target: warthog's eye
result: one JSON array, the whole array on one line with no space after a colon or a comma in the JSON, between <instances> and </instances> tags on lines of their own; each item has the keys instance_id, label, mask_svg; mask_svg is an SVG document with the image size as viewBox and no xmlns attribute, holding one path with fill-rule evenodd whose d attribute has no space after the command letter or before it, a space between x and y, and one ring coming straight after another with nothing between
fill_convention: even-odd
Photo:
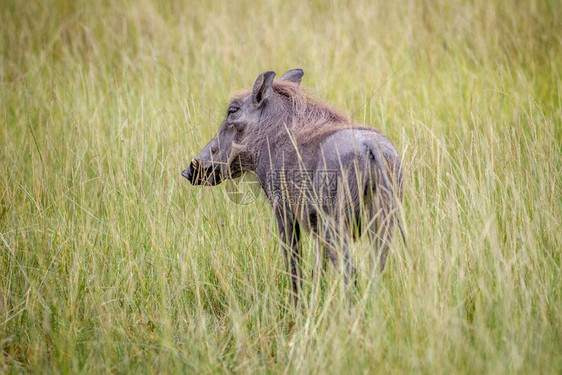
<instances>
[{"instance_id":1,"label":"warthog's eye","mask_svg":"<svg viewBox=\"0 0 562 375\"><path fill-rule=\"evenodd\" d=\"M238 112L240 108L235 106L230 106L227 112L229 116L230 114Z\"/></svg>"}]
</instances>

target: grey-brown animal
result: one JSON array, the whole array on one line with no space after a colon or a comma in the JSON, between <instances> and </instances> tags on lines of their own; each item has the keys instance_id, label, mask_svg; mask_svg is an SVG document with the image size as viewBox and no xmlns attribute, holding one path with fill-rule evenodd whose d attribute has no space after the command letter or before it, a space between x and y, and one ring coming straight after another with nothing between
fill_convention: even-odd
<instances>
[{"instance_id":1,"label":"grey-brown animal","mask_svg":"<svg viewBox=\"0 0 562 375\"><path fill-rule=\"evenodd\" d=\"M216 185L225 179L238 177L247 172L254 172L275 213L292 284L292 291L296 303L301 285L301 254L299 243L303 230L312 232L316 239L316 251L313 275L318 275L326 257L339 269L343 269L346 285L355 278L355 268L348 247L348 242L366 232L373 242L379 270L384 268L394 225L398 225L403 236L396 205L401 198L401 161L396 149L380 132L372 128L358 125L327 105L311 97L299 86L304 73L300 68L287 71L279 80L274 81L275 73L270 70L259 75L250 91L237 95L228 106L225 118L217 134L191 162L181 174L194 185Z\"/></svg>"}]
</instances>

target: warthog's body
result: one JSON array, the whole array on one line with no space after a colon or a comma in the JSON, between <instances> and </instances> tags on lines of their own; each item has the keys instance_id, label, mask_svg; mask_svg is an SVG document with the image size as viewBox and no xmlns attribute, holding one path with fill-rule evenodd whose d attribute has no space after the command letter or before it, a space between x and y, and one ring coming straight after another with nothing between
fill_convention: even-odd
<instances>
[{"instance_id":1,"label":"warthog's body","mask_svg":"<svg viewBox=\"0 0 562 375\"><path fill-rule=\"evenodd\" d=\"M275 212L292 279L293 291L297 295L300 285L300 256L299 241L301 229L313 232L317 237L316 271L322 260L321 248L325 247L328 256L334 265L340 266L338 254L343 254L343 263L347 282L354 273L353 263L347 247L348 240L366 232L375 240L378 249L380 270L384 268L388 246L397 217L394 191L400 192L401 179L399 155L389 141L377 131L371 128L356 126L336 111L306 95L299 87L303 72L299 69L288 71L279 81L273 82L274 72L265 72L258 77L251 91L236 98L230 104L226 118L218 133L182 174L194 184L216 185L226 178L235 178L248 171L255 173Z\"/></svg>"}]
</instances>

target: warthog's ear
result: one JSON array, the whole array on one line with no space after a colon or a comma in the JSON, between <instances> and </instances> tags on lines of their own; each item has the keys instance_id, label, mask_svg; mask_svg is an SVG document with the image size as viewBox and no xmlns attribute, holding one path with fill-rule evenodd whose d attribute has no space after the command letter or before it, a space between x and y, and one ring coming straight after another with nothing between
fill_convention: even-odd
<instances>
[{"instance_id":1,"label":"warthog's ear","mask_svg":"<svg viewBox=\"0 0 562 375\"><path fill-rule=\"evenodd\" d=\"M272 90L273 80L275 76L275 72L271 71L267 71L259 75L256 80L253 86L252 91L252 101L255 107L261 106L265 100L271 95Z\"/></svg>"},{"instance_id":2,"label":"warthog's ear","mask_svg":"<svg viewBox=\"0 0 562 375\"><path fill-rule=\"evenodd\" d=\"M303 70L298 68L296 69L292 69L286 72L279 80L288 81L298 84L296 85L300 85L302 78L304 74Z\"/></svg>"}]
</instances>

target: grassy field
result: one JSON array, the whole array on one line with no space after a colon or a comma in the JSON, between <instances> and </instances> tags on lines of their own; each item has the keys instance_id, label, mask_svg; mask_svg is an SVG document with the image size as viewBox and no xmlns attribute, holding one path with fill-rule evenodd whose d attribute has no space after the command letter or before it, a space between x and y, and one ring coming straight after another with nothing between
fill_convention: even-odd
<instances>
[{"instance_id":1,"label":"grassy field","mask_svg":"<svg viewBox=\"0 0 562 375\"><path fill-rule=\"evenodd\" d=\"M272 1L263 2L207 1L4 1L0 2L0 371L46 373L229 373L562 373L562 7L557 0L389 1ZM314 244L307 236L303 245L306 253L304 303L295 310L289 298L289 285L272 213L263 195L250 205L235 205L227 196L225 187L205 188L191 186L179 173L216 132L233 91L249 88L258 74L268 69L283 72L296 66L305 69L304 86L356 120L381 129L403 154L405 190L402 216L411 252L395 240L387 267L375 286L361 271L358 289L351 301L346 299L341 276L330 268L319 297L311 285L310 273ZM361 256L372 249L365 240L354 245L360 271L364 269Z\"/></svg>"}]
</instances>

